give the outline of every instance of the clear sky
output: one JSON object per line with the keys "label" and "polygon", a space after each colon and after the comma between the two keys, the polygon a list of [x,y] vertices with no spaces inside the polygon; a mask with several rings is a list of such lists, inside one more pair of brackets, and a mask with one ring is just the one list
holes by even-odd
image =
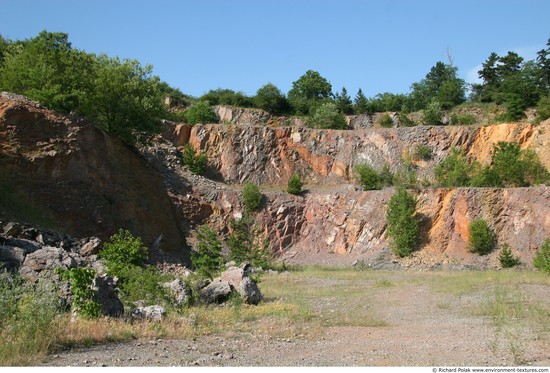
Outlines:
{"label": "clear sky", "polygon": [[42,30],[67,32],[73,47],[90,52],[135,59],[154,66],[154,73],[170,84],[193,96],[199,96],[210,89],[227,88],[253,95],[264,83],[273,82],[286,94],[294,81],[310,69],[316,70],[332,84],[334,92],[346,87],[352,98],[360,87],[368,97],[382,92],[407,93],[412,83],[421,80],[437,61],[447,62],[448,51],[452,56],[461,77],[471,82],[476,78],[479,66],[493,51],[502,54],[512,50],[532,60],[550,37],[550,0],[330,0],[147,0],[0,0],[0,35],[13,40],[34,37]]}

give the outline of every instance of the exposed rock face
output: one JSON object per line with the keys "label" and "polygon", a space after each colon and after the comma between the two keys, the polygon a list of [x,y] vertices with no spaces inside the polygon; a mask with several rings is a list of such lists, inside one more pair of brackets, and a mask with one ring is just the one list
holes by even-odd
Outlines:
{"label": "exposed rock face", "polygon": [[413,161],[416,166],[419,179],[433,179],[433,167],[448,155],[452,147],[461,147],[470,156],[483,163],[489,163],[493,146],[500,141],[517,141],[521,146],[535,149],[545,166],[550,169],[550,120],[537,126],[529,123],[503,124],[485,127],[471,126],[462,127],[454,126],[429,127],[425,126],[397,128],[379,128],[352,131],[338,130],[318,130],[306,128],[280,128],[214,125],[198,125],[191,128],[189,140],[194,147],[206,153],[211,165],[217,169],[221,177],[228,183],[241,183],[246,180],[262,183],[284,185],[294,173],[299,173],[309,183],[345,183],[352,179],[354,165],[361,163],[367,163],[380,170],[387,163],[394,172],[398,169],[407,155],[412,153],[416,145],[429,145],[432,150],[432,159],[428,161]]}
{"label": "exposed rock face", "polygon": [[[120,228],[128,229],[148,244],[161,234],[163,235],[162,248],[166,250],[179,250],[186,245],[169,197],[164,188],[162,178],[148,166],[145,161],[128,147],[91,125],[77,118],[55,114],[24,98],[0,93],[0,179],[2,183],[11,185],[18,197],[24,196],[26,209],[35,211],[35,215],[40,215],[58,229],[79,237],[94,235],[105,241]],[[0,206],[0,213],[17,213],[21,211],[4,211],[10,206]],[[32,218],[32,214],[26,214],[25,219]]]}
{"label": "exposed rock face", "polygon": [[[418,199],[417,216],[420,222],[422,247],[411,259],[401,260],[401,265],[418,265],[430,267],[441,264],[452,265],[465,265],[479,268],[499,266],[498,250],[486,256],[479,256],[468,252],[469,224],[473,219],[482,218],[488,222],[496,234],[499,245],[507,243],[515,250],[514,255],[519,256],[523,263],[530,265],[537,249],[550,234],[550,187],[503,189],[493,188],[426,189],[416,193]],[[269,237],[286,236],[293,238],[283,242],[272,239],[272,249],[291,262],[294,256],[303,263],[321,262],[332,256],[335,263],[350,263],[358,258],[374,264],[391,261],[391,256],[386,229],[386,206],[394,191],[392,188],[379,191],[355,192],[315,192],[294,203],[277,203],[277,196],[270,200],[270,211],[301,211],[295,215],[282,213],[278,215],[263,210],[260,220]]]}

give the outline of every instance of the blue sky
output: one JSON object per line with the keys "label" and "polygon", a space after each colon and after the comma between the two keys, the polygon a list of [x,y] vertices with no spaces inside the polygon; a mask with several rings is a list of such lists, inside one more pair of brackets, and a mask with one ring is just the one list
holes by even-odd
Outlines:
{"label": "blue sky", "polygon": [[135,59],[154,66],[154,73],[163,80],[189,94],[199,96],[210,89],[227,88],[253,95],[264,83],[273,82],[286,94],[294,81],[310,69],[315,70],[331,82],[334,92],[346,87],[352,98],[360,87],[368,97],[381,92],[407,93],[412,83],[421,80],[437,61],[447,62],[447,51],[451,53],[460,76],[468,81],[475,80],[478,67],[493,51],[503,55],[510,49],[531,60],[550,37],[550,0],[467,0],[463,1],[427,0],[332,0],[224,0],[182,1],[102,0],[87,1],[69,0],[0,0],[0,35],[13,40],[34,37],[42,30],[67,32],[74,48],[90,52]]}

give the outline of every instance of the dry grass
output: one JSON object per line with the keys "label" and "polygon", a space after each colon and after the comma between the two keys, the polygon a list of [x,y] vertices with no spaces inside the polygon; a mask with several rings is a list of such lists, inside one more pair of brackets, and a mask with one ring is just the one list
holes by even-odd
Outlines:
{"label": "dry grass", "polygon": [[[57,316],[48,324],[40,325],[18,339],[18,333],[10,333],[6,325],[0,334],[0,365],[26,365],[45,357],[47,353],[74,346],[83,346],[135,339],[185,339],[209,335],[239,336],[243,333],[253,333],[272,338],[289,338],[297,336],[308,339],[318,338],[327,328],[341,326],[381,328],[391,325],[384,317],[386,308],[394,306],[386,300],[387,294],[421,286],[434,295],[434,307],[442,312],[457,313],[469,313],[474,317],[483,317],[495,328],[495,335],[489,347],[496,353],[512,355],[517,364],[523,363],[526,346],[533,342],[525,340],[526,335],[548,344],[550,328],[550,277],[537,272],[505,271],[491,272],[441,272],[328,270],[324,268],[311,267],[288,273],[264,276],[260,285],[265,299],[259,306],[249,306],[235,301],[225,306],[188,308],[171,315],[161,322],[131,322],[106,318],[71,321],[68,314]],[[37,318],[31,313],[28,320]]]}

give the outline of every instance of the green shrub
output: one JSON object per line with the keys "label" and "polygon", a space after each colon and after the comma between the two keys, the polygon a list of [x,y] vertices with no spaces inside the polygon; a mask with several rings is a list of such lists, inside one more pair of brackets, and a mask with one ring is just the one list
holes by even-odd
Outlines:
{"label": "green shrub", "polygon": [[443,113],[440,103],[436,100],[431,101],[424,110],[422,120],[423,120],[423,124],[428,125],[442,125]]}
{"label": "green shrub", "polygon": [[381,127],[388,128],[393,127],[393,120],[389,114],[388,113],[384,113],[380,121],[380,123]]}
{"label": "green shrub", "polygon": [[550,96],[544,96],[539,99],[536,109],[538,118],[538,119],[542,121],[547,119],[550,118]]}
{"label": "green shrub", "polygon": [[291,194],[298,195],[302,192],[302,183],[299,174],[295,174],[289,179],[287,187],[287,192]]}
{"label": "green shrub", "polygon": [[337,105],[332,102],[325,102],[316,108],[313,115],[308,122],[312,127],[322,129],[348,129],[344,114],[338,111]]}
{"label": "green shrub", "polygon": [[196,273],[197,273],[201,276],[211,278],[218,272],[224,263],[224,259],[222,255],[222,245],[215,232],[207,225],[202,225],[197,231],[197,242],[196,251],[193,251],[191,257],[191,261]]}
{"label": "green shrub", "polygon": [[411,119],[409,117],[406,113],[400,112],[398,115],[400,126],[405,127],[411,127],[416,126],[416,123]]}
{"label": "green shrub", "polygon": [[534,259],[533,263],[534,267],[546,273],[550,274],[550,238],[547,238],[543,243],[541,247],[538,251]]}
{"label": "green shrub", "polygon": [[96,272],[92,269],[88,268],[78,267],[63,271],[59,271],[62,279],[69,281],[73,298],[73,302],[71,306],[74,311],[81,316],[90,319],[100,317],[100,306],[96,299],[96,295],[93,289]]}
{"label": "green shrub", "polygon": [[469,250],[474,253],[481,255],[485,255],[491,252],[495,248],[496,242],[496,238],[494,233],[485,220],[481,219],[476,219],[470,222],[469,231],[470,236],[469,241]]}
{"label": "green shrub", "polygon": [[391,241],[391,247],[394,254],[400,257],[404,257],[409,255],[418,248],[419,228],[418,223],[415,216],[417,201],[415,197],[402,188],[398,188],[395,193],[390,199],[386,215],[388,226],[388,235]]}
{"label": "green shrub", "polygon": [[197,175],[201,175],[205,172],[207,164],[207,158],[205,153],[197,152],[191,144],[186,144],[183,151],[182,156],[182,163],[190,169],[190,171]]}
{"label": "green shrub", "polygon": [[262,195],[258,185],[250,181],[246,181],[243,186],[242,193],[242,200],[245,210],[250,211],[255,211],[259,209],[261,205]]}
{"label": "green shrub", "polygon": [[511,250],[510,246],[508,244],[504,244],[499,255],[499,261],[503,269],[504,268],[510,268],[520,264],[520,260],[516,257],[513,256]]}
{"label": "green shrub", "polygon": [[354,167],[354,172],[360,183],[365,190],[375,190],[382,189],[383,183],[382,179],[376,170],[366,164],[359,164]]}
{"label": "green shrub", "polygon": [[393,185],[394,175],[391,170],[389,164],[385,163],[382,169],[379,174],[380,179],[383,186],[391,186]]}
{"label": "green shrub", "polygon": [[470,176],[472,168],[467,161],[462,150],[453,148],[450,155],[447,156],[442,162],[435,166],[434,171],[435,177],[439,186],[444,187],[455,187],[468,186],[470,181]]}
{"label": "green shrub", "polygon": [[200,123],[203,124],[216,123],[220,120],[210,105],[208,101],[200,100],[195,103],[188,108],[185,112],[187,123],[192,125]]}
{"label": "green shrub", "polygon": [[51,282],[41,280],[36,284],[25,283],[18,275],[13,276],[9,273],[0,271],[0,366],[13,366],[30,365],[46,355],[49,349],[53,345],[57,334],[56,319],[59,314],[57,290]]}
{"label": "green shrub", "polygon": [[532,185],[545,183],[549,178],[548,172],[542,164],[534,151],[530,150],[522,150],[518,143],[500,142],[494,148],[494,153],[492,159],[493,168],[498,175],[502,184],[507,187],[523,187]]}
{"label": "green shrub", "polygon": [[414,149],[413,154],[413,159],[417,160],[421,160],[428,161],[432,159],[432,151],[431,147],[428,146],[423,144],[417,144]]}
{"label": "green shrub", "polygon": [[456,113],[451,115],[451,124],[454,125],[471,125],[475,124],[477,120],[475,116],[472,114],[456,114]]}
{"label": "green shrub", "polygon": [[163,287],[162,283],[170,281],[174,277],[161,273],[155,266],[149,266],[145,268],[133,265],[127,265],[119,268],[118,274],[119,280],[120,298],[126,308],[132,308],[137,306],[160,305],[166,307],[172,306],[174,302],[173,298],[166,288]]}
{"label": "green shrub", "polygon": [[412,167],[405,165],[398,170],[395,174],[393,178],[393,185],[399,187],[403,188],[408,189],[416,188],[418,184],[418,179],[416,170]]}
{"label": "green shrub", "polygon": [[120,229],[119,232],[111,237],[109,242],[104,243],[103,248],[98,255],[103,259],[104,259],[110,274],[116,276],[121,277],[119,273],[123,268],[129,265],[138,266],[142,266],[145,262],[148,256],[148,252],[139,237],[135,237],[127,230]]}
{"label": "green shrub", "polygon": [[231,232],[227,240],[227,244],[229,251],[229,259],[234,261],[238,264],[248,261],[255,267],[267,268],[271,267],[271,253],[269,249],[269,244],[267,240],[262,239],[261,232],[255,224],[252,215],[245,211],[241,219],[232,219],[230,222]]}

